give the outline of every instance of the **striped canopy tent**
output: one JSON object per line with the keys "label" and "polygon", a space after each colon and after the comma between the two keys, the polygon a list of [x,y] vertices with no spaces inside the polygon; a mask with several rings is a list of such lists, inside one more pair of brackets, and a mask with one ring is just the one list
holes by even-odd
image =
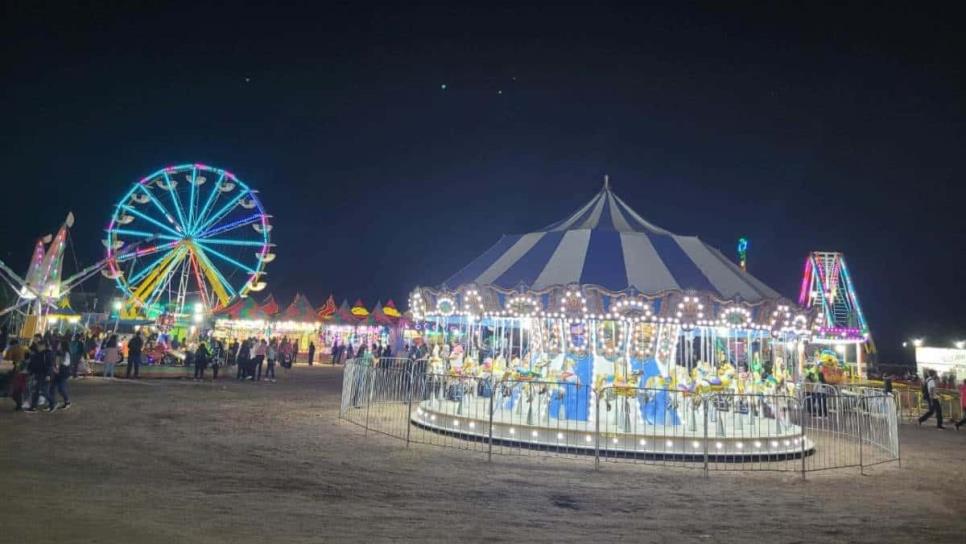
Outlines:
{"label": "striped canopy tent", "polygon": [[400,313],[393,300],[389,299],[387,303],[383,307],[383,311],[385,315],[392,319],[397,320],[403,317],[401,313]]}
{"label": "striped canopy tent", "polygon": [[336,312],[337,308],[333,297],[330,293],[323,306],[317,310],[316,314],[320,320],[326,321],[330,321],[334,316]]}
{"label": "striped canopy tent", "polygon": [[220,311],[215,315],[219,317],[240,320],[267,320],[271,318],[252,297],[246,297],[240,299],[236,302]]}
{"label": "striped canopy tent", "polygon": [[356,316],[353,315],[347,301],[345,298],[333,316],[333,319],[337,322],[343,324],[357,324],[359,320]]}
{"label": "striped canopy tent", "polygon": [[393,326],[397,320],[391,318],[385,313],[384,308],[381,303],[381,301],[379,301],[370,313],[370,317],[374,324],[385,326]]}
{"label": "striped canopy tent", "polygon": [[270,316],[274,316],[280,312],[280,308],[277,302],[272,294],[271,294],[262,302],[261,307],[264,312]]}
{"label": "striped canopy tent", "polygon": [[307,298],[300,293],[297,293],[292,302],[278,317],[283,320],[307,323],[320,321],[313,306]]}
{"label": "striped canopy tent", "polygon": [[369,317],[370,314],[368,310],[361,299],[357,299],[357,300],[350,310],[352,315],[356,317],[359,321],[364,320]]}
{"label": "striped canopy tent", "polygon": [[[755,321],[764,322],[779,301],[786,302],[779,293],[745,271],[698,237],[675,234],[648,221],[614,193],[605,180],[604,187],[588,202],[562,220],[535,231],[523,234],[505,235],[481,255],[450,277],[439,288],[416,288],[410,299],[410,308],[417,318],[433,315],[475,314],[520,315],[561,311],[580,294],[583,312],[603,316],[615,308],[614,303],[628,298],[650,301],[653,314],[674,317],[676,308],[684,296],[698,296],[714,317],[734,304],[755,309]],[[510,307],[526,295],[525,310]]]}

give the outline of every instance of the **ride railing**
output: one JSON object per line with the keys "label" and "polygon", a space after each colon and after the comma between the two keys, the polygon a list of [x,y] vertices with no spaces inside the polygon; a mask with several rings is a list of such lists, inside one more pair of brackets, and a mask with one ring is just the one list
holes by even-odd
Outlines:
{"label": "ride railing", "polygon": [[873,389],[853,390],[811,383],[796,395],[687,392],[612,385],[597,389],[583,384],[532,379],[500,380],[494,378],[427,373],[425,361],[384,358],[374,361],[349,360],[345,366],[340,417],[365,429],[411,443],[463,449],[484,455],[547,456],[584,460],[593,459],[595,463],[636,463],[697,469],[705,471],[773,471],[802,473],[846,467],[864,467],[899,460],[898,413],[894,397]]}

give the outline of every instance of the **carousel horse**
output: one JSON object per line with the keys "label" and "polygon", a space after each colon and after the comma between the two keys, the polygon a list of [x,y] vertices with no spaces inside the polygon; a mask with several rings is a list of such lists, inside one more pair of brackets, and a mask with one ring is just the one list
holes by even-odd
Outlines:
{"label": "carousel horse", "polygon": [[639,383],[650,389],[658,389],[652,394],[648,393],[649,398],[639,407],[642,419],[652,425],[680,425],[680,419],[676,411],[671,405],[671,399],[668,393],[668,389],[671,385],[672,380],[664,378],[661,374],[657,361],[653,357],[643,360],[632,358],[631,363],[631,369],[639,374]]}

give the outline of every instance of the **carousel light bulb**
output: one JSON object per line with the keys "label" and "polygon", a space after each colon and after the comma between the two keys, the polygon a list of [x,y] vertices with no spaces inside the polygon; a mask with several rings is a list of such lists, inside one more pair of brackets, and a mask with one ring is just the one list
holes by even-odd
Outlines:
{"label": "carousel light bulb", "polygon": [[716,442],[715,447],[720,450],[721,449],[723,448],[723,443],[721,442]]}
{"label": "carousel light bulb", "polygon": [[673,441],[671,440],[667,440],[666,442],[666,446],[669,447],[673,447]]}
{"label": "carousel light bulb", "polygon": [[452,423],[453,426],[459,426],[459,420],[455,420],[455,418]]}
{"label": "carousel light bulb", "polygon": [[700,448],[701,445],[699,441],[693,441],[692,443],[692,447],[696,449]]}
{"label": "carousel light bulb", "polygon": [[762,444],[760,441],[755,441],[754,443],[754,447],[757,448],[761,448]]}
{"label": "carousel light bulb", "polygon": [[770,444],[772,448],[776,448],[779,446],[779,442],[774,440],[770,442]]}
{"label": "carousel light bulb", "polygon": [[619,442],[618,438],[614,437],[612,440],[613,445],[614,444],[618,444]]}
{"label": "carousel light bulb", "polygon": [[736,448],[739,449],[743,449],[744,446],[742,442],[737,442],[736,444]]}
{"label": "carousel light bulb", "polygon": [[557,434],[557,438],[558,440],[562,440],[564,437],[563,433],[559,433],[559,431]]}
{"label": "carousel light bulb", "polygon": [[639,443],[641,446],[645,446],[647,442],[646,441],[645,439],[641,439],[639,442]]}
{"label": "carousel light bulb", "polygon": [[509,434],[515,434],[515,428],[511,427],[509,429]]}
{"label": "carousel light bulb", "polygon": [[538,431],[535,430],[531,432],[531,436],[535,438],[539,436],[539,435]]}

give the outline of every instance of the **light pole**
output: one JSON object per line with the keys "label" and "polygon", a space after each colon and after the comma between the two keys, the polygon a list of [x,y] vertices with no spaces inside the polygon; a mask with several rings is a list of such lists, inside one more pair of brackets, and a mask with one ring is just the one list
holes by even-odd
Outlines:
{"label": "light pole", "polygon": [[115,315],[115,323],[113,331],[116,333],[119,325],[120,312],[123,306],[122,302],[118,299],[114,299],[112,303],[112,307],[114,311]]}

